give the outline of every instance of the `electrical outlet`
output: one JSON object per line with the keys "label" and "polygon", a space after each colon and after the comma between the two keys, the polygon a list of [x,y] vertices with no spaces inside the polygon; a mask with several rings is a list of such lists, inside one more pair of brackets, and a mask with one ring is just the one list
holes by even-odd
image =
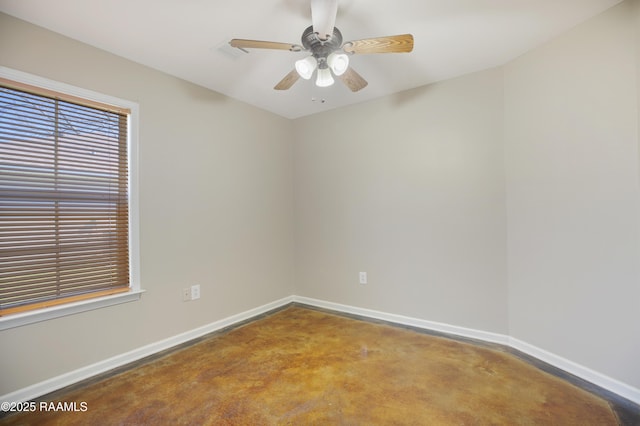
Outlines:
{"label": "electrical outlet", "polygon": [[191,300],[191,288],[187,287],[182,289],[182,300],[186,302]]}
{"label": "electrical outlet", "polygon": [[367,284],[367,273],[365,272],[360,272],[359,275],[359,280],[360,284]]}
{"label": "electrical outlet", "polygon": [[200,285],[192,285],[191,288],[191,292],[190,294],[191,300],[195,300],[200,298]]}

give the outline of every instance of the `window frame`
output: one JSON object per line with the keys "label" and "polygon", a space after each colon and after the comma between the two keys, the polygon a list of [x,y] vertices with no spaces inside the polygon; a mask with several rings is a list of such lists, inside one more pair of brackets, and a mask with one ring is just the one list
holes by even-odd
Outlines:
{"label": "window frame", "polygon": [[7,329],[78,313],[129,302],[139,300],[143,292],[140,280],[139,229],[138,180],[138,133],[139,107],[137,103],[42,77],[5,67],[0,66],[0,77],[9,80],[39,88],[45,91],[53,91],[92,102],[109,105],[130,110],[128,125],[128,158],[129,174],[128,178],[129,194],[129,264],[130,286],[128,291],[105,296],[100,296],[83,300],[12,314],[0,317],[0,330]]}

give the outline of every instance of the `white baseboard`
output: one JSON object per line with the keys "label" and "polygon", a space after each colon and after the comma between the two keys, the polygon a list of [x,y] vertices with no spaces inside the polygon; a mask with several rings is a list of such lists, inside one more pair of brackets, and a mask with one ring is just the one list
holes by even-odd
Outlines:
{"label": "white baseboard", "polygon": [[535,346],[512,337],[509,337],[509,346],[571,374],[603,388],[635,403],[640,405],[640,390],[589,368]]}
{"label": "white baseboard", "polygon": [[409,317],[346,305],[305,297],[294,296],[294,301],[299,303],[355,315],[382,320],[423,329],[436,331],[450,334],[504,345],[508,345],[509,341],[508,336],[496,333],[477,330],[436,322]]}
{"label": "white baseboard", "polygon": [[616,394],[635,403],[640,405],[640,390],[636,388],[557,355],[527,343],[506,335],[471,329],[435,322],[388,313],[299,296],[293,296],[294,302],[345,313],[407,325],[427,330],[431,330],[508,346],[540,360]]}
{"label": "white baseboard", "polygon": [[0,396],[0,401],[17,402],[29,401],[65,387],[143,358],[222,329],[257,316],[293,302],[293,296],[287,297],[197,328],[110,358],[38,383],[8,394]]}
{"label": "white baseboard", "polygon": [[300,296],[290,296],[177,335],[136,349],[13,392],[0,397],[0,401],[20,402],[34,399],[78,382],[176,346],[189,341],[250,319],[293,302],[360,316],[449,334],[509,346],[612,392],[635,403],[640,405],[640,390],[583,366],[527,343],[506,335],[478,330],[373,310]]}

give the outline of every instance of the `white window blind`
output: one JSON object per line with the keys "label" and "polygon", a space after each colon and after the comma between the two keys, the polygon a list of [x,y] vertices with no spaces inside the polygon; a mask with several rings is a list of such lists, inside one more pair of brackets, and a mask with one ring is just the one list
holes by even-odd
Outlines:
{"label": "white window blind", "polygon": [[128,111],[69,96],[1,80],[0,85],[0,316],[129,290],[129,228],[127,135]]}

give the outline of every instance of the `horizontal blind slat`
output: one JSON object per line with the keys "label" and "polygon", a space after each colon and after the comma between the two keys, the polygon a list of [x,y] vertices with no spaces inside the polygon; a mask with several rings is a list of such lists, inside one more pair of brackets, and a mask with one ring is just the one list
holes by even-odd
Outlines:
{"label": "horizontal blind slat", "polygon": [[[40,274],[54,273],[59,268],[67,269],[72,268],[79,270],[88,270],[94,268],[100,268],[116,264],[120,264],[126,262],[126,258],[114,256],[115,257],[103,258],[97,258],[88,262],[87,260],[67,262],[61,265],[57,262],[39,263],[31,263],[30,272],[35,275]],[[24,268],[14,267],[13,268],[7,267],[0,272],[0,280],[6,279],[8,280],[17,279],[25,276]],[[11,286],[12,282],[7,282],[5,286]]]}

